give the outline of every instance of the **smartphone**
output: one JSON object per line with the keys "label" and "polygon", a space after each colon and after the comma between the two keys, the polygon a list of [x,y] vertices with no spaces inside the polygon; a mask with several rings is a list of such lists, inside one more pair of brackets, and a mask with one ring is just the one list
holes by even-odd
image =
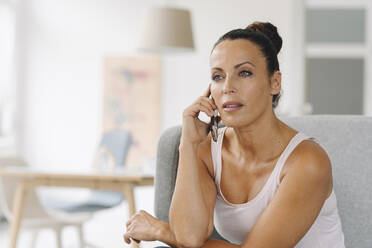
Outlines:
{"label": "smartphone", "polygon": [[217,142],[218,134],[218,123],[217,121],[218,111],[219,110],[215,109],[214,114],[211,118],[211,120],[209,130],[210,131],[214,142]]}

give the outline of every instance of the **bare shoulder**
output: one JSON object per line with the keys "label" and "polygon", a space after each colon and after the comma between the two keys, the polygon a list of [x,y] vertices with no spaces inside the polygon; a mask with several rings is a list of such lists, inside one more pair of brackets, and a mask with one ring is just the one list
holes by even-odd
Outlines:
{"label": "bare shoulder", "polygon": [[211,142],[212,136],[211,138],[211,133],[209,133],[203,142],[199,144],[198,149],[198,157],[204,164],[206,166],[211,177],[213,177],[214,173],[212,157],[211,150]]}
{"label": "bare shoulder", "polygon": [[323,180],[329,181],[332,185],[332,169],[331,162],[326,151],[317,143],[311,140],[305,140],[300,143],[289,156],[284,170],[281,178],[291,173],[293,176],[300,175],[305,175],[310,177],[314,177],[314,179]]}

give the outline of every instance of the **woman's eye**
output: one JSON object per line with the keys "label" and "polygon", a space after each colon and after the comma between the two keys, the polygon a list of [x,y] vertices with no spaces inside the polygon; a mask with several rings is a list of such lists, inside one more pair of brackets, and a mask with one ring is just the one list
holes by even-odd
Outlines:
{"label": "woman's eye", "polygon": [[247,77],[253,74],[249,71],[243,70],[245,71],[241,71],[240,74],[240,75],[244,77]]}
{"label": "woman's eye", "polygon": [[214,75],[213,77],[212,75],[212,80],[216,81],[221,80],[222,76],[220,75]]}

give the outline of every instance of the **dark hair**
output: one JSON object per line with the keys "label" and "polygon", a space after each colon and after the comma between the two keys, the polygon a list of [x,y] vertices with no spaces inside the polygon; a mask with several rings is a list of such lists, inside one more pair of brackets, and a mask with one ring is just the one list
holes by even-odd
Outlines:
{"label": "dark hair", "polygon": [[[274,72],[279,70],[279,64],[278,60],[277,55],[281,49],[282,45],[282,39],[278,33],[275,26],[268,22],[254,22],[246,27],[245,29],[235,29],[228,32],[218,39],[214,45],[212,51],[213,51],[216,46],[223,41],[227,40],[246,39],[258,45],[266,60],[268,75],[272,76]],[[272,105],[274,109],[278,104],[279,99],[281,95],[279,93],[273,96]]]}

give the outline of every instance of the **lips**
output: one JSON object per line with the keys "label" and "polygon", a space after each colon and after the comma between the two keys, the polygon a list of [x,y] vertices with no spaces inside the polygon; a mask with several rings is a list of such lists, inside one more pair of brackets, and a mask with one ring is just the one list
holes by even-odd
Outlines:
{"label": "lips", "polygon": [[223,109],[228,112],[230,112],[238,110],[244,105],[239,102],[233,101],[228,101],[224,103],[223,104]]}
{"label": "lips", "polygon": [[223,104],[223,108],[230,107],[240,107],[244,104],[239,103],[241,102],[232,101],[228,101],[224,103]]}

